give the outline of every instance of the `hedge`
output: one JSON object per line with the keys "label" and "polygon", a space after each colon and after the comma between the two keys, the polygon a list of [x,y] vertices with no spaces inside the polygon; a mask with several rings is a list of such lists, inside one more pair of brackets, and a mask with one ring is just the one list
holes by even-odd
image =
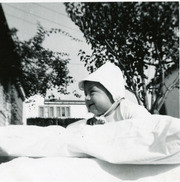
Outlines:
{"label": "hedge", "polygon": [[31,125],[44,126],[55,125],[59,125],[65,127],[66,127],[70,124],[75,122],[79,120],[81,120],[84,118],[64,118],[66,119],[58,118],[42,118],[38,117],[36,118],[28,118],[27,121],[27,125]]}

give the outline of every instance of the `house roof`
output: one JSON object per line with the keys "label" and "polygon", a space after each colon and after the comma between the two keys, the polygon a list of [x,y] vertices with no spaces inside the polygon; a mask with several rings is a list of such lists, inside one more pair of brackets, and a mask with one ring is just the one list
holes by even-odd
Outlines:
{"label": "house roof", "polygon": [[57,99],[51,100],[45,99],[44,102],[45,105],[85,105],[85,101],[83,100],[61,100]]}

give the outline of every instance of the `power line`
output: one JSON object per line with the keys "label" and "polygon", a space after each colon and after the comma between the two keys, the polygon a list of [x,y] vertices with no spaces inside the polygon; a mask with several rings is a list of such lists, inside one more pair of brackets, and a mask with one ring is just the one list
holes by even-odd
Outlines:
{"label": "power line", "polygon": [[[20,17],[18,17],[14,15],[8,13],[4,13],[7,15],[12,17],[13,18],[18,19],[26,23],[31,24],[35,26],[36,26],[38,25],[34,23],[24,19]],[[46,26],[45,28],[47,28]]]}
{"label": "power line", "polygon": [[68,16],[64,14],[52,9],[45,6],[43,6],[38,3],[31,3],[37,6],[41,7],[50,11],[54,13],[56,13],[63,16],[67,17]]}
{"label": "power line", "polygon": [[[5,13],[6,15],[11,16],[11,17],[19,20],[24,22],[28,24],[30,24],[37,27],[37,24],[34,23],[24,19],[20,17],[18,17],[14,15],[7,13]],[[48,27],[44,26],[43,25],[44,28],[49,29]]]}
{"label": "power line", "polygon": [[[11,16],[13,18],[26,22],[26,23],[31,24],[35,26],[36,26],[36,24],[31,22],[19,17],[12,15],[8,13],[6,13],[6,15]],[[73,63],[69,62],[68,65],[77,66],[84,66],[84,64],[82,63]],[[47,28],[46,26],[45,28]]]}
{"label": "power line", "polygon": [[[55,23],[61,26],[66,27],[63,25],[61,25],[56,22],[52,22],[51,20],[47,19],[32,13],[29,13],[19,8],[15,7],[11,5],[8,5],[11,7],[18,10],[19,11],[21,11],[27,14],[34,15],[32,16],[38,17],[42,19],[46,19],[44,20],[48,21],[52,23]],[[55,29],[51,30],[55,32],[58,31],[74,40],[82,42],[85,42],[83,41],[78,38],[76,38],[72,36],[67,32],[62,30]],[[25,22],[29,20],[26,20],[22,18],[16,17],[16,18],[20,19]],[[29,23],[35,25],[35,24],[29,21]],[[44,27],[47,29],[50,29],[46,27]],[[69,28],[72,30],[75,30],[71,28]],[[12,16],[13,18],[13,15],[9,15]]]}
{"label": "power line", "polygon": [[[25,23],[30,24],[34,26],[36,26],[38,25],[32,22],[17,16],[7,13],[4,14],[10,16],[11,16],[11,17],[19,20],[25,22]],[[48,27],[44,26],[43,25],[44,28],[49,29]]]}
{"label": "power line", "polygon": [[70,27],[63,25],[51,20],[40,16],[32,13],[30,12],[25,11],[19,8],[13,6],[9,4],[6,4],[6,5],[11,7],[19,11],[23,12],[27,14],[29,14],[37,18],[43,19],[44,20],[55,24],[63,27],[77,32],[80,33],[78,30],[74,29],[73,29]]}

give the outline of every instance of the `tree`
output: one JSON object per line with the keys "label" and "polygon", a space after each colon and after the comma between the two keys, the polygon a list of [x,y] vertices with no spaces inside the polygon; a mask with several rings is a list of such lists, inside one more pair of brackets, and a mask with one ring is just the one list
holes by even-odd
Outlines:
{"label": "tree", "polygon": [[[178,69],[179,63],[178,43],[179,43],[178,31],[179,13],[179,6],[178,2],[110,2],[101,3],[103,2],[93,3],[94,2],[76,3],[70,2],[65,4],[66,10],[74,23],[79,26],[80,30],[84,33],[87,43],[92,45],[92,55],[87,55],[82,49],[80,52],[80,59],[85,62],[85,65],[90,72],[92,72],[108,60],[120,67],[124,74],[127,89],[134,93],[139,103],[142,104],[151,112],[159,111],[165,100],[169,92],[178,85],[179,79],[178,75],[171,85],[167,86],[165,82],[166,77],[171,74],[174,69]],[[148,75],[147,73],[150,69],[154,71],[154,75]],[[151,96],[151,100],[147,98]]]}
{"label": "tree", "polygon": [[42,26],[39,23],[38,28],[36,35],[27,41],[20,41],[16,34],[17,30],[12,28],[11,33],[16,47],[15,52],[17,52],[20,61],[19,74],[18,76],[22,84],[26,94],[27,98],[36,94],[39,94],[45,96],[47,90],[55,86],[60,93],[68,94],[66,89],[69,83],[73,82],[72,78],[69,74],[68,70],[67,65],[69,61],[68,54],[60,52],[54,52],[48,49],[43,48],[42,44],[46,37],[50,34],[61,30],[53,29],[49,31],[44,30]]}

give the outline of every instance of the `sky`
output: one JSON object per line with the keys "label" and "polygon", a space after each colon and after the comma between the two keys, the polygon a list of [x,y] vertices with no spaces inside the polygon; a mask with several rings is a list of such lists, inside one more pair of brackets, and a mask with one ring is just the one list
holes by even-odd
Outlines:
{"label": "sky", "polygon": [[[70,58],[71,58],[69,66],[70,66],[70,69],[76,69],[83,68],[82,74],[86,73],[82,63],[77,55],[79,50],[83,49],[89,52],[91,47],[87,45],[83,36],[83,35],[79,29],[71,20],[66,14],[65,7],[63,3],[5,3],[2,4],[4,10],[7,21],[10,29],[14,27],[18,29],[18,37],[22,40],[27,40],[33,36],[34,36],[37,30],[37,23],[39,22],[44,28],[48,30],[52,28],[59,28],[68,33],[72,36],[82,41],[83,42],[77,42],[66,36],[61,34],[53,34],[49,37],[48,37],[44,43],[44,47],[48,48],[54,51],[66,52],[70,54]],[[76,74],[73,76],[79,76],[80,79],[82,75]]]}
{"label": "sky", "polygon": [[[45,3],[27,3],[1,3],[8,23],[9,28],[16,28],[18,31],[18,36],[20,40],[27,40],[34,36],[37,30],[37,24],[40,23],[44,28],[48,30],[52,28],[59,28],[66,32],[75,38],[78,38],[81,42],[74,41],[69,37],[62,34],[53,34],[48,37],[45,41],[43,45],[46,48],[48,48],[53,51],[61,52],[65,52],[69,54],[70,61],[68,65],[69,70],[75,81],[76,82],[68,87],[68,91],[76,90],[81,94],[83,100],[83,93],[78,89],[77,85],[78,81],[88,75],[86,69],[78,56],[79,49],[83,49],[85,52],[90,53],[91,49],[89,45],[87,45],[82,33],[79,29],[71,20],[67,15],[64,4],[62,2],[50,3],[51,2]],[[43,105],[44,99],[37,95],[30,98],[35,100],[32,108],[32,103],[24,104],[24,119],[31,117],[35,117],[37,114],[37,109],[39,105]],[[61,95],[54,90],[47,92],[47,96],[53,93],[57,98],[66,99],[77,99],[72,94],[67,96]]]}

